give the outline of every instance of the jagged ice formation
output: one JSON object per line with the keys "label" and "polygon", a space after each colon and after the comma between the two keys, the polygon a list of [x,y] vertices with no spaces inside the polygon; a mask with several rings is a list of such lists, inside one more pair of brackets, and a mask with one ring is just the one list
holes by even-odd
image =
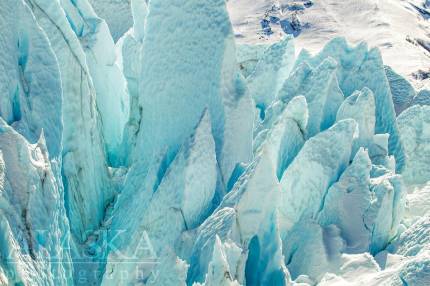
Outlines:
{"label": "jagged ice formation", "polygon": [[236,45],[224,0],[131,0],[131,14],[112,11],[121,5],[112,0],[2,0],[0,7],[0,140],[0,285],[363,285],[428,285],[430,281],[430,115],[428,90],[416,92],[409,83],[383,62],[379,51],[363,43],[353,47],[341,38],[333,39],[315,56],[303,49],[296,57],[293,39],[289,37],[270,45]]}

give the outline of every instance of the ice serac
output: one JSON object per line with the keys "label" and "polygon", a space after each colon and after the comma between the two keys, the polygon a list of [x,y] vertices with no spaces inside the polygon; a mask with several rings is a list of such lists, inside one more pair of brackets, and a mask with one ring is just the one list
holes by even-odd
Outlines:
{"label": "ice serac", "polygon": [[324,201],[324,206],[319,215],[319,221],[321,225],[326,226],[333,224],[337,225],[341,231],[346,243],[346,252],[351,253],[358,253],[367,251],[368,249],[371,232],[363,222],[365,213],[371,204],[372,196],[369,188],[370,180],[371,162],[367,153],[364,149],[360,149],[354,158],[353,162],[348,167],[342,174],[339,180],[330,188]]}
{"label": "ice serac", "polygon": [[133,18],[133,32],[135,37],[138,41],[142,41],[144,34],[145,21],[147,13],[148,13],[147,8],[147,4],[146,0],[132,0],[131,2],[131,6]]}
{"label": "ice serac", "polygon": [[212,259],[208,266],[208,271],[205,280],[204,284],[196,283],[196,285],[213,286],[236,286],[240,285],[232,276],[230,268],[228,261],[228,258],[225,252],[223,244],[217,235],[215,239],[215,244],[213,248]]}
{"label": "ice serac", "polygon": [[[253,108],[235,60],[234,38],[224,0],[216,0],[208,2],[175,0],[170,2],[154,0],[149,3],[143,42],[143,59],[140,87],[139,107],[142,115],[134,157],[145,158],[149,164],[163,149],[167,148],[169,154],[174,154],[182,143],[191,133],[204,109],[208,107],[212,120],[212,127],[221,168],[226,182],[237,163],[249,160],[251,155],[252,123],[247,120],[236,121],[238,114],[242,114],[246,118],[253,116]],[[238,131],[250,133],[246,136],[234,137],[229,142],[229,136],[236,136]],[[231,149],[224,149],[224,145],[235,148],[233,153]],[[167,114],[176,116],[164,116]]]}
{"label": "ice serac", "polygon": [[64,199],[58,169],[55,164],[51,164],[43,132],[38,142],[30,144],[23,136],[19,134],[0,117],[0,242],[0,269],[3,274],[2,281],[3,285],[69,285],[73,283],[72,278],[71,259],[69,243],[69,226],[64,206]]}
{"label": "ice serac", "polygon": [[346,243],[345,253],[358,253],[369,252],[375,254],[384,249],[389,242],[397,235],[401,216],[404,208],[404,191],[400,177],[388,172],[380,176],[372,178],[372,165],[366,150],[361,148],[355,156],[353,161],[343,173],[337,182],[329,189],[324,201],[324,206],[319,214],[318,219],[319,223],[324,226],[334,224],[341,230],[341,234]]}
{"label": "ice serac", "polygon": [[309,116],[306,135],[309,138],[330,127],[335,121],[336,112],[344,98],[342,91],[339,89],[338,82],[336,75],[337,64],[332,58],[327,58],[320,64],[314,68],[305,63],[301,64],[291,75],[285,82],[278,94],[278,99],[284,102],[288,102],[297,95],[304,95],[308,103],[309,111]]}
{"label": "ice serac", "polygon": [[353,144],[353,155],[357,152],[360,147],[364,147],[369,150],[372,146],[374,141],[375,125],[375,100],[372,91],[365,87],[362,91],[357,91],[345,99],[337,111],[336,120],[338,121],[349,118],[353,119],[357,122],[359,131],[358,137]]}
{"label": "ice serac", "polygon": [[369,88],[374,93],[376,108],[376,120],[375,133],[386,133],[390,134],[389,141],[389,151],[390,155],[394,155],[396,159],[396,169],[400,172],[403,168],[403,162],[404,154],[402,144],[399,137],[399,133],[396,121],[396,115],[389,83],[384,68],[380,52],[376,47],[369,50],[366,44],[362,43],[353,48],[349,46],[344,38],[336,38],[325,45],[322,51],[314,57],[303,57],[307,63],[314,67],[318,66],[328,57],[332,57],[338,64],[336,71],[339,86],[346,98],[355,91],[360,90],[365,87]]}
{"label": "ice serac", "polygon": [[85,241],[89,233],[97,229],[103,219],[106,207],[112,200],[115,191],[111,186],[105,157],[101,131],[101,125],[96,104],[96,93],[86,60],[86,56],[66,14],[59,1],[35,0],[29,0],[30,6],[37,21],[46,33],[57,59],[60,71],[63,95],[62,116],[63,124],[62,149],[62,166],[61,171],[65,195],[65,204],[70,223],[71,231],[76,241],[81,243]]}
{"label": "ice serac", "polygon": [[348,165],[350,158],[353,141],[356,136],[357,130],[357,125],[355,121],[351,119],[346,119],[337,123],[329,129],[308,140],[282,177],[281,182],[281,199],[278,207],[280,212],[282,222],[281,229],[285,234],[301,217],[315,217],[321,208],[323,200],[329,187],[333,184]]}
{"label": "ice serac", "polygon": [[250,93],[261,113],[267,108],[276,97],[283,83],[288,76],[294,64],[294,46],[292,37],[286,37],[286,38],[268,47],[263,54],[257,63],[254,70],[247,79],[247,83],[250,91]]}
{"label": "ice serac", "polygon": [[308,117],[308,112],[306,99],[302,96],[299,96],[292,99],[272,125],[268,122],[265,122],[259,126],[259,132],[254,141],[254,148],[256,151],[260,148],[262,144],[271,144],[270,152],[272,157],[272,161],[276,164],[276,173],[279,180],[287,168],[298,153],[306,141],[304,133],[306,129]]}
{"label": "ice serac", "polygon": [[430,106],[426,105],[414,105],[402,113],[397,119],[401,137],[405,151],[405,166],[403,174],[403,178],[407,184],[423,184],[430,180],[430,143],[429,145],[430,136],[429,132],[430,128]]}
{"label": "ice serac", "polygon": [[2,34],[0,41],[0,48],[3,52],[0,62],[0,116],[5,119],[7,123],[11,125],[31,143],[35,143],[38,139],[43,128],[50,157],[58,157],[61,153],[62,121],[62,90],[59,67],[53,50],[46,34],[38,24],[27,4],[23,0],[16,1],[4,0],[0,6],[0,27]]}
{"label": "ice serac", "polygon": [[[214,140],[211,131],[211,123],[209,113],[205,111],[193,135],[187,139],[171,163],[167,166],[160,165],[166,170],[160,170],[159,174],[165,173],[161,181],[147,189],[143,188],[137,191],[149,193],[148,201],[142,201],[138,208],[140,208],[140,216],[134,216],[135,212],[130,213],[134,215],[126,218],[136,223],[127,225],[132,227],[127,230],[127,234],[133,239],[124,241],[119,240],[116,247],[122,251],[122,255],[127,254],[132,254],[135,248],[139,246],[139,242],[145,232],[151,240],[155,253],[160,253],[167,247],[173,248],[176,241],[183,231],[195,228],[202,223],[211,208],[211,204],[215,193],[217,177],[217,170]],[[109,258],[104,283],[110,285],[116,283],[133,283],[134,280],[121,280],[121,269],[128,267],[136,268],[140,264],[121,263],[113,251]],[[114,212],[112,227],[118,226],[118,230],[124,230],[123,226],[115,222],[116,213]],[[128,205],[121,205],[118,211],[124,213],[124,208]],[[133,195],[122,192],[121,196]],[[137,257],[144,261],[145,257]]]}
{"label": "ice serac", "polygon": [[[215,251],[214,246],[218,237],[224,243],[235,243],[241,250],[238,258],[229,260],[230,275],[235,268],[234,275],[230,276],[231,280],[237,280],[240,284],[255,285],[283,285],[290,279],[283,260],[281,242],[276,211],[276,204],[279,194],[279,184],[276,174],[277,161],[273,156],[280,147],[278,145],[272,146],[270,136],[257,152],[255,159],[241,176],[232,189],[224,198],[220,205],[215,211],[197,230],[196,236],[187,256],[190,264],[187,280],[189,285],[195,282],[203,282],[209,273]],[[277,137],[276,132],[272,137]]]}
{"label": "ice serac", "polygon": [[111,36],[106,22],[97,16],[87,1],[79,1],[74,4],[68,1],[62,1],[67,19],[80,42],[83,50],[86,56],[86,61],[88,68],[96,94],[96,99],[97,109],[100,116],[102,134],[107,154],[108,161],[111,166],[116,166],[121,165],[122,158],[119,158],[119,152],[123,137],[123,130],[129,116],[129,106],[126,81],[116,62],[115,46]]}

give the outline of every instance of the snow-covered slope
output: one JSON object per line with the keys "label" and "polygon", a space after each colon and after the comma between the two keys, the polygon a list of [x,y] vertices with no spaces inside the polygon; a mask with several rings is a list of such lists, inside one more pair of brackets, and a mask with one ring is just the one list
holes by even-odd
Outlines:
{"label": "snow-covered slope", "polygon": [[[427,10],[430,3],[398,1],[290,1],[158,0],[115,1],[111,0],[3,0],[0,4],[0,134],[0,285],[302,285],[430,285],[430,108],[430,91],[415,89],[426,82],[404,73],[421,69],[427,56],[421,49],[426,40]],[[406,53],[402,34],[416,32],[407,42],[413,53]],[[417,17],[408,22],[405,15]],[[364,39],[371,43],[354,44]]]}
{"label": "snow-covered slope", "polygon": [[430,6],[426,6],[424,0],[347,0],[343,1],[329,0],[301,0],[297,1],[285,0],[258,0],[254,1],[242,0],[229,0],[228,6],[238,42],[251,43],[272,42],[281,39],[285,33],[294,34],[297,50],[304,48],[313,53],[318,52],[329,39],[338,36],[344,37],[351,43],[367,42],[369,46],[379,48],[386,64],[391,66],[394,70],[411,81],[418,89],[428,85],[430,80],[424,80],[428,77],[430,62],[430,38],[429,34],[430,24]]}

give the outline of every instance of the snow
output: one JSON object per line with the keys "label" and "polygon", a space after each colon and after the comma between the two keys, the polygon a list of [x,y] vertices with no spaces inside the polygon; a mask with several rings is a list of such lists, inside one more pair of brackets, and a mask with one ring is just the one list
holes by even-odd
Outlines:
{"label": "snow", "polygon": [[[339,1],[333,0],[318,1],[258,0],[251,3],[246,0],[236,0],[227,2],[236,37],[238,42],[252,44],[274,42],[286,35],[281,24],[284,20],[292,22],[295,17],[299,19],[300,27],[300,33],[295,38],[295,45],[298,52],[304,48],[314,54],[321,50],[327,41],[336,37],[345,37],[348,42],[355,44],[366,42],[372,47],[380,48],[384,62],[413,84],[416,89],[420,89],[429,84],[429,80],[421,80],[417,78],[419,71],[428,71],[430,60],[427,50],[415,41],[419,39],[428,43],[430,39],[428,34],[429,22],[414,6],[424,9],[423,1],[401,0],[381,0],[377,1],[369,0],[358,1],[354,0]],[[279,19],[270,25],[273,34],[268,35],[263,32],[261,21],[265,19],[270,20],[271,16]],[[290,8],[292,2],[300,4],[310,2],[311,6],[299,11]]]}

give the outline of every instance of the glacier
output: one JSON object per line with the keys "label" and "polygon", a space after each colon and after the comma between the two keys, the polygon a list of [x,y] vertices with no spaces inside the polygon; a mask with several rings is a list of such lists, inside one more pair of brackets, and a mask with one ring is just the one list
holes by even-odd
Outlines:
{"label": "glacier", "polygon": [[0,142],[0,285],[252,285],[429,285],[430,278],[430,92],[425,89],[418,90],[384,61],[380,51],[363,43],[352,46],[343,38],[331,38],[318,54],[297,48],[294,37],[286,36],[276,42],[237,43],[226,0],[130,0],[2,0],[0,6]]}

